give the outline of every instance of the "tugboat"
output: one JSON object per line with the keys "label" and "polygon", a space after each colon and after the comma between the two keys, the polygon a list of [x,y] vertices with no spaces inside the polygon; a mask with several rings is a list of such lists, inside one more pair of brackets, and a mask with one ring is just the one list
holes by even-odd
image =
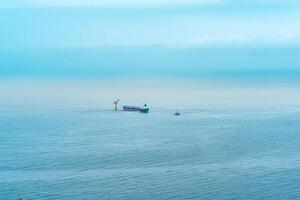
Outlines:
{"label": "tugboat", "polygon": [[182,114],[177,111],[173,114],[177,116],[181,115]]}
{"label": "tugboat", "polygon": [[149,107],[148,109],[147,104],[144,104],[144,107],[132,106],[128,105],[124,105],[123,107],[123,111],[138,112],[144,113],[148,113],[149,111]]}

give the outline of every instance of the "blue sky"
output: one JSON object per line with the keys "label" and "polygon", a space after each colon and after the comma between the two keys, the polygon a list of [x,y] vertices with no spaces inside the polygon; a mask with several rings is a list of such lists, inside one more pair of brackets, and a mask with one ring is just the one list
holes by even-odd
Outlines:
{"label": "blue sky", "polygon": [[[78,77],[82,74],[88,76],[92,75],[98,77],[130,74],[135,73],[139,75],[146,73],[157,76],[162,75],[176,76],[180,75],[191,76],[219,74],[229,74],[234,70],[238,70],[240,75],[249,73],[253,75],[276,74],[294,75],[300,71],[299,61],[300,45],[300,0],[172,0],[26,0],[0,0],[0,77],[29,76],[74,76]],[[230,75],[235,76],[236,72]]]}

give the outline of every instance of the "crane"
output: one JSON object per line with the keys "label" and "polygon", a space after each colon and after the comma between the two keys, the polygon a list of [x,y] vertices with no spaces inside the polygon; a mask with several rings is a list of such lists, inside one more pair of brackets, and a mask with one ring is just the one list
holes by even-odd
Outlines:
{"label": "crane", "polygon": [[120,100],[120,99],[115,100],[117,101],[113,101],[115,111],[116,110],[118,110],[118,108],[117,107]]}

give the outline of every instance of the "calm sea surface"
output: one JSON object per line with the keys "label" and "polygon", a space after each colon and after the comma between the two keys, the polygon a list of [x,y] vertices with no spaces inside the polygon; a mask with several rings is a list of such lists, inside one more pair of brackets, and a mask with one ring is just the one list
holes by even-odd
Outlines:
{"label": "calm sea surface", "polygon": [[181,109],[182,115],[178,117],[173,115],[174,110],[154,108],[147,114],[122,112],[94,107],[87,108],[73,107],[74,108],[36,109],[1,108],[0,113],[0,200],[15,200],[21,194],[24,200],[69,200],[144,199],[210,199],[214,200],[235,199],[300,199],[300,108],[238,109]]}

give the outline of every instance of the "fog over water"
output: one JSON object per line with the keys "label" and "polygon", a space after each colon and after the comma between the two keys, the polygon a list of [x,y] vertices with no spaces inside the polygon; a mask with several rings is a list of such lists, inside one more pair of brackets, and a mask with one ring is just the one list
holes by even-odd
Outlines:
{"label": "fog over water", "polygon": [[0,87],[1,105],[36,106],[60,106],[98,106],[102,108],[111,108],[113,99],[121,99],[121,104],[127,104],[142,105],[146,103],[153,107],[166,108],[180,108],[223,107],[243,107],[248,108],[259,106],[281,106],[285,107],[292,106],[299,106],[300,102],[300,86],[295,83],[254,80],[246,81],[205,80],[200,81],[189,79],[151,79],[117,79],[95,80],[2,80]]}

